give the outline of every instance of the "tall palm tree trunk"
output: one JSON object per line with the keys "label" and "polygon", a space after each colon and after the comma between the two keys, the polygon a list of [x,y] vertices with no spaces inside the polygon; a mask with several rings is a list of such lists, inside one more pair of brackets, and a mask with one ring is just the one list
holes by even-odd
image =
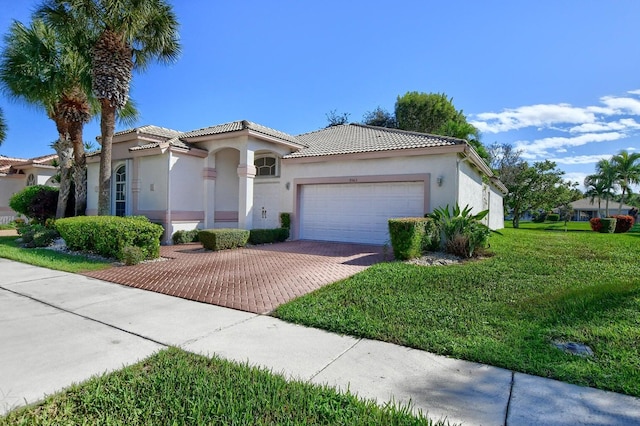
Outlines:
{"label": "tall palm tree trunk", "polygon": [[73,122],[70,126],[70,137],[73,147],[73,178],[75,189],[75,207],[74,212],[75,216],[80,216],[85,215],[87,199],[87,184],[86,161],[86,157],[84,149],[83,136],[83,122]]}
{"label": "tall palm tree trunk", "polygon": [[69,197],[71,186],[71,173],[72,169],[71,165],[73,156],[73,146],[72,144],[65,134],[60,134],[59,139],[52,145],[58,156],[60,172],[60,179],[59,192],[56,211],[56,218],[60,218],[64,217]]}
{"label": "tall palm tree trunk", "polygon": [[101,99],[101,132],[102,136],[101,143],[102,144],[100,158],[99,185],[98,215],[110,215],[111,211],[110,200],[111,202],[111,172],[112,142],[115,129],[116,107],[111,105],[110,99]]}

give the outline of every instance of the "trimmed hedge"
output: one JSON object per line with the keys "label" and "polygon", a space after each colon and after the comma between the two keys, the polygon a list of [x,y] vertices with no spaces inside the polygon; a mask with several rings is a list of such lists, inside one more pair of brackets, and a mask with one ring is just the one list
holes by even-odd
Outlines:
{"label": "trimmed hedge", "polygon": [[284,228],[264,229],[251,229],[249,237],[249,243],[256,245],[259,244],[264,244],[278,242],[282,242],[286,240],[289,236],[289,228]]}
{"label": "trimmed hedge", "polygon": [[629,231],[633,226],[635,222],[633,217],[629,215],[614,215],[610,217],[617,219],[616,220],[616,224],[615,228],[614,233],[625,233]]}
{"label": "trimmed hedge", "polygon": [[589,221],[591,228],[594,232],[600,232],[600,231],[602,227],[601,219],[599,218],[591,218]]}
{"label": "trimmed hedge", "polygon": [[201,242],[204,248],[214,251],[239,247],[243,247],[247,244],[250,235],[250,231],[241,229],[229,229],[223,228],[221,229],[208,229],[199,231],[198,236],[199,241]]}
{"label": "trimmed hedge", "polygon": [[420,257],[423,252],[437,249],[440,244],[439,232],[435,223],[431,218],[405,218],[389,219],[388,223],[391,242],[395,258],[399,260],[405,260]]}
{"label": "trimmed hedge", "polygon": [[546,220],[547,220],[551,222],[558,222],[560,219],[560,215],[556,213],[551,213],[546,216]]}
{"label": "trimmed hedge", "polygon": [[159,258],[160,239],[164,231],[162,226],[149,222],[145,216],[127,217],[105,216],[83,216],[70,218],[60,219],[55,222],[56,228],[64,240],[68,248],[72,250],[84,251],[96,253],[102,256],[124,260],[126,247],[137,247],[141,249],[144,259]]}
{"label": "trimmed hedge", "polygon": [[182,230],[176,231],[172,236],[172,241],[174,245],[185,244],[194,242],[198,242],[198,234],[200,231],[199,229],[189,230],[190,231]]}

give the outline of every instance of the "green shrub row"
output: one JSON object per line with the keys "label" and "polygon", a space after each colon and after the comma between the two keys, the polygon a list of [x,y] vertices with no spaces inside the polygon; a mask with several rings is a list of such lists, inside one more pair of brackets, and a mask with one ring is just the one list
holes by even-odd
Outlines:
{"label": "green shrub row", "polygon": [[115,258],[121,261],[125,259],[125,247],[138,247],[142,252],[144,259],[151,259],[159,257],[160,239],[164,231],[162,226],[149,222],[145,216],[127,217],[105,216],[82,216],[78,217],[60,219],[55,222],[56,228],[64,240],[68,248],[74,250],[92,252],[110,258]]}
{"label": "green shrub row", "polygon": [[555,213],[551,213],[547,215],[546,219],[549,221],[554,222],[558,222],[560,219],[560,214]]}
{"label": "green shrub row", "polygon": [[172,236],[172,241],[174,245],[191,243],[194,242],[198,242],[198,235],[200,231],[198,228],[193,230],[180,230],[175,232]]}
{"label": "green shrub row", "polygon": [[198,236],[199,241],[201,242],[204,248],[214,251],[239,247],[244,247],[247,243],[249,239],[250,231],[241,229],[231,229],[223,228],[221,229],[208,229],[199,231]]}
{"label": "green shrub row", "polygon": [[254,244],[254,245],[272,243],[285,241],[289,236],[289,228],[275,228],[273,229],[254,229],[250,230],[249,243]]}
{"label": "green shrub row", "polygon": [[424,251],[432,251],[438,248],[440,243],[439,231],[434,221],[430,218],[418,218],[405,218],[389,219],[388,224],[391,243],[395,258],[399,260],[405,260],[420,257]]}

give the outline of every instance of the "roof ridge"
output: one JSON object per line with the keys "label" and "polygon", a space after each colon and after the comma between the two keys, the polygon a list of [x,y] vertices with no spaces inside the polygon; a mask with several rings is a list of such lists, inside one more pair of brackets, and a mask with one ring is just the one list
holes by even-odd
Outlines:
{"label": "roof ridge", "polygon": [[459,141],[467,143],[469,142],[467,140],[455,137],[435,134],[431,133],[413,131],[395,128],[391,128],[378,126],[374,126],[361,123],[348,123],[351,125],[378,130],[406,134],[410,134],[418,136],[426,136],[445,139],[448,140]]}

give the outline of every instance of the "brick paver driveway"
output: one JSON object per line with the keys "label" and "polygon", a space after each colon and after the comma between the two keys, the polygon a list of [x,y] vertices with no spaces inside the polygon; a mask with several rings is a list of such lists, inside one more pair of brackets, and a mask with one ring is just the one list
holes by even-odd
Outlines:
{"label": "brick paver driveway", "polygon": [[99,279],[193,300],[256,313],[268,313],[279,305],[333,282],[350,276],[383,259],[383,248],[378,246],[306,241],[289,242],[216,252],[205,251],[200,244],[161,246],[161,256],[170,260],[129,266],[115,267],[100,271],[89,272],[84,275]]}

